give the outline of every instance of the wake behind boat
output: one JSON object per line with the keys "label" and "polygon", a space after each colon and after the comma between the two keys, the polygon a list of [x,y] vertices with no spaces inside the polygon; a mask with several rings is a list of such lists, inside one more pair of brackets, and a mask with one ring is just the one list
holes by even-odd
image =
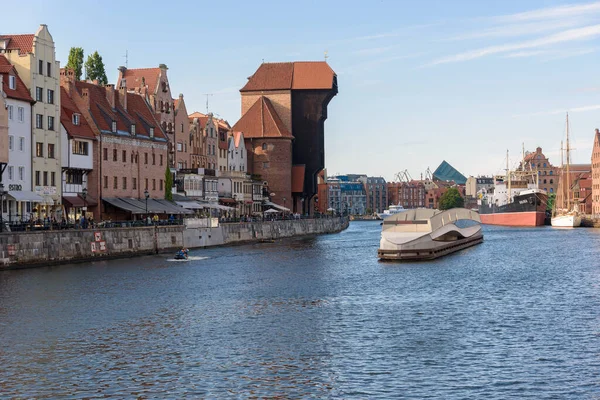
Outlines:
{"label": "wake behind boat", "polygon": [[406,210],[386,218],[383,223],[380,245],[377,256],[382,260],[430,260],[482,243],[483,237],[480,225],[481,221],[477,212],[461,208],[456,208],[444,211],[422,208]]}

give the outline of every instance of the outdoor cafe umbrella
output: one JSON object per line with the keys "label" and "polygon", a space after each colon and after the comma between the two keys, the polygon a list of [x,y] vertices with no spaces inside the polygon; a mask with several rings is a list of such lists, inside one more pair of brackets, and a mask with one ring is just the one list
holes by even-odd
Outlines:
{"label": "outdoor cafe umbrella", "polygon": [[335,209],[330,207],[330,208],[327,209],[327,211],[335,211]]}
{"label": "outdoor cafe umbrella", "polygon": [[274,209],[268,209],[270,210],[267,210],[263,213],[267,214],[277,213],[281,212]]}

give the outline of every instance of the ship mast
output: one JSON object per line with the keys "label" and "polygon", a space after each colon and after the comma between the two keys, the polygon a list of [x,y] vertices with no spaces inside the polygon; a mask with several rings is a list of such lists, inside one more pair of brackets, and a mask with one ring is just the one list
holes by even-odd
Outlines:
{"label": "ship mast", "polygon": [[566,118],[566,174],[567,172],[566,180],[567,200],[566,205],[568,210],[570,210],[571,202],[571,196],[570,173],[570,155],[569,132],[569,127],[568,112]]}
{"label": "ship mast", "polygon": [[511,176],[509,168],[509,151],[507,148],[506,155],[506,169],[507,189],[507,203],[508,205],[511,201]]}

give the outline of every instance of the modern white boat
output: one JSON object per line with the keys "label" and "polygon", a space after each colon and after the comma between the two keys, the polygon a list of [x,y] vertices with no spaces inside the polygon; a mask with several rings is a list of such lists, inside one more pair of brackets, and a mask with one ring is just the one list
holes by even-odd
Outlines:
{"label": "modern white boat", "polygon": [[[572,228],[581,226],[581,215],[579,209],[578,203],[574,197],[573,189],[571,184],[570,163],[569,122],[567,113],[566,120],[566,165],[562,165],[561,174],[559,181],[559,185],[552,213],[551,224],[554,227]],[[561,141],[561,165],[563,150]]]}
{"label": "modern white boat", "polygon": [[398,204],[399,205],[390,205],[388,209],[384,210],[384,212],[382,213],[377,213],[377,215],[378,219],[382,219],[382,220],[392,215],[394,215],[403,211],[405,211],[404,207],[402,205]]}
{"label": "modern white boat", "polygon": [[483,241],[483,234],[481,230],[481,222],[478,212],[462,208],[456,208],[444,211],[421,208],[407,210],[388,217],[382,222],[382,231],[378,256],[382,260],[428,260],[438,258],[478,244]]}

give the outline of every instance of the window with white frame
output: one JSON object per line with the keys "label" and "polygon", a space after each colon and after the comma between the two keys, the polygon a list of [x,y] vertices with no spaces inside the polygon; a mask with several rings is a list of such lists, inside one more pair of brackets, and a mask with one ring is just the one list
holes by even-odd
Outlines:
{"label": "window with white frame", "polygon": [[117,132],[117,123],[116,121],[112,121],[112,132],[115,133]]}
{"label": "window with white frame", "polygon": [[13,107],[14,106],[10,105],[8,107],[8,112],[9,120],[13,120]]}
{"label": "window with white frame", "polygon": [[180,152],[183,150],[183,147],[181,142],[178,142],[177,145],[177,151]]}
{"label": "window with white frame", "polygon": [[25,110],[24,107],[18,107],[18,121],[22,123],[23,121],[24,123],[24,114]]}
{"label": "window with white frame", "polygon": [[19,151],[23,152],[24,151],[25,143],[25,138],[23,137],[19,137]]}
{"label": "window with white frame", "polygon": [[72,121],[73,125],[77,125],[76,126],[80,125],[80,114],[76,113],[74,113],[72,117]]}
{"label": "window with white frame", "polygon": [[13,180],[14,176],[14,168],[13,166],[9,166],[8,169],[8,178],[9,180]]}
{"label": "window with white frame", "polygon": [[9,135],[9,150],[13,150],[14,148],[14,137],[13,135]]}
{"label": "window with white frame", "polygon": [[19,180],[23,181],[24,179],[24,172],[25,168],[23,166],[19,166],[18,168],[19,176]]}
{"label": "window with white frame", "polygon": [[13,90],[17,89],[16,88],[16,77],[11,75],[10,77],[9,75],[9,88]]}

